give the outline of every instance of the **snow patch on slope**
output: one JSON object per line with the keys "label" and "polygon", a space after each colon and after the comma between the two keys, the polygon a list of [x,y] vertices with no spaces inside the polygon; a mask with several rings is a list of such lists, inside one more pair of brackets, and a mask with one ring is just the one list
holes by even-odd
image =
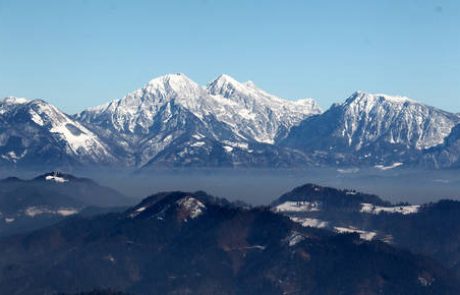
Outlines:
{"label": "snow patch on slope", "polygon": [[70,181],[68,180],[63,177],[62,177],[55,175],[47,175],[45,178],[46,181],[52,181],[58,183],[64,183]]}
{"label": "snow patch on slope", "polygon": [[368,203],[362,203],[361,206],[360,212],[363,213],[373,214],[377,214],[377,215],[383,212],[386,213],[394,213],[406,215],[411,214],[417,213],[419,211],[420,205],[414,205],[394,206],[388,207],[378,206]]}
{"label": "snow patch on slope", "polygon": [[67,208],[51,209],[44,207],[37,207],[34,206],[26,208],[25,212],[24,212],[26,216],[33,217],[35,217],[41,215],[57,215],[64,216],[64,217],[73,215],[78,213],[78,210],[74,208]]}
{"label": "snow patch on slope", "polygon": [[369,231],[360,230],[356,228],[352,227],[334,227],[335,231],[339,233],[358,233],[361,239],[370,241],[371,240],[377,235],[377,233]]}
{"label": "snow patch on slope", "polygon": [[186,217],[193,219],[198,217],[203,214],[203,213],[206,208],[206,206],[200,201],[195,198],[191,197],[186,197],[177,201],[178,206],[186,211],[188,216]]}
{"label": "snow patch on slope", "polygon": [[374,167],[380,170],[384,171],[393,169],[399,167],[403,165],[404,164],[400,162],[396,162],[392,164],[387,166],[383,165],[375,165]]}
{"label": "snow patch on slope", "polygon": [[287,242],[290,247],[292,247],[296,245],[305,239],[305,237],[300,233],[295,231],[291,231],[287,237],[285,238],[285,242]]}
{"label": "snow patch on slope", "polygon": [[319,202],[297,201],[287,201],[283,203],[278,205],[274,208],[275,212],[313,212],[318,211],[320,210],[320,206]]}
{"label": "snow patch on slope", "polygon": [[328,226],[328,222],[319,219],[313,218],[294,217],[290,217],[291,220],[302,225],[304,227],[324,228]]}

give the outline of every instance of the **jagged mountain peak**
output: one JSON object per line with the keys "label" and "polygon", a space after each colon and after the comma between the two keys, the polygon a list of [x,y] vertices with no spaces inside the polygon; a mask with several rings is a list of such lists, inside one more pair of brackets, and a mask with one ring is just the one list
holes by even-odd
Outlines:
{"label": "jagged mountain peak", "polygon": [[285,101],[280,98],[273,95],[269,94],[262,90],[256,87],[256,86],[252,81],[249,83],[242,83],[238,81],[232,77],[226,74],[222,74],[208,85],[207,89],[211,94],[216,95],[221,95],[226,98],[234,100],[241,103],[253,103],[253,100],[264,101]]}
{"label": "jagged mountain peak", "polygon": [[392,165],[410,162],[426,149],[442,144],[455,125],[459,123],[459,118],[453,114],[415,101],[407,97],[361,92],[356,92],[340,104],[335,104],[323,114],[314,118],[304,120],[297,128],[293,128],[285,141],[288,146],[303,149],[307,151],[320,151],[330,156],[326,161],[340,162],[343,154],[348,154],[343,164],[363,165],[365,163]]}
{"label": "jagged mountain peak", "polygon": [[43,99],[36,98],[32,99],[20,97],[9,96],[0,101],[0,106],[4,109],[20,109],[41,110],[44,112],[50,113],[51,112],[65,114],[52,104]]}
{"label": "jagged mountain peak", "polygon": [[[253,85],[246,85],[225,74],[221,75],[205,88],[199,85],[183,74],[169,74],[154,79],[147,83],[144,87],[132,92],[121,99],[105,105],[87,110],[75,116],[81,121],[99,132],[102,137],[106,137],[109,130],[121,135],[117,143],[121,143],[121,149],[130,154],[137,153],[138,149],[142,149],[141,154],[137,163],[146,163],[169,145],[173,148],[172,142],[181,137],[183,142],[187,137],[191,145],[196,141],[192,135],[198,131],[180,129],[176,126],[193,126],[201,128],[200,134],[206,134],[208,142],[237,145],[243,142],[247,142],[274,143],[276,138],[285,135],[290,128],[308,116],[319,112],[315,103],[310,100],[293,101],[285,100],[269,94],[257,88]],[[154,144],[147,147],[146,139]],[[204,142],[200,141],[196,143],[201,146]],[[161,140],[160,145],[154,140]]]}
{"label": "jagged mountain peak", "polygon": [[222,74],[218,77],[207,86],[209,93],[215,96],[221,96],[231,101],[233,101],[248,108],[254,107],[255,104],[265,103],[270,103],[284,101],[279,98],[275,96],[271,95],[256,87],[253,82],[251,86],[245,83],[242,83],[230,76],[225,74]]}
{"label": "jagged mountain peak", "polygon": [[117,107],[121,107],[130,112],[142,111],[145,108],[151,108],[152,106],[162,104],[168,101],[176,99],[181,100],[192,100],[204,95],[205,89],[182,73],[176,73],[174,74],[167,74],[150,80],[145,86],[134,91],[128,94],[121,99],[115,100],[108,104],[104,104],[99,107],[93,108],[93,110],[98,110]]}
{"label": "jagged mountain peak", "polygon": [[153,217],[161,219],[165,217],[168,213],[168,211],[173,210],[174,214],[178,216],[181,220],[193,219],[201,215],[208,208],[218,206],[235,208],[239,206],[224,199],[212,196],[202,191],[194,192],[188,192],[177,191],[173,192],[161,192],[153,195],[145,199],[136,206],[127,210],[126,215],[130,218],[145,218],[149,219]]}
{"label": "jagged mountain peak", "polygon": [[160,104],[172,99],[180,97],[193,97],[203,93],[204,88],[199,85],[182,73],[176,73],[172,74],[167,74],[152,79],[142,87],[139,88],[118,99],[92,107],[90,107],[81,113],[76,115],[78,117],[83,115],[86,113],[100,113],[106,111],[112,112],[116,109],[122,108],[123,110],[133,112],[142,111],[142,107],[148,107],[154,104]]}
{"label": "jagged mountain peak", "polygon": [[286,103],[291,101],[280,98],[274,95],[268,93],[261,89],[251,80],[244,82],[240,82],[234,78],[226,74],[222,74],[209,84],[207,88],[211,94],[216,95],[221,95],[227,98],[232,99],[243,96],[244,97],[250,97],[261,102],[267,102]]}
{"label": "jagged mountain peak", "polygon": [[3,104],[23,104],[29,102],[29,100],[25,98],[12,96],[7,96],[0,102]]}
{"label": "jagged mountain peak", "polygon": [[226,74],[221,74],[214,80],[208,85],[208,89],[214,94],[214,92],[222,91],[222,88],[237,89],[241,90],[246,86],[232,77]]}
{"label": "jagged mountain peak", "polygon": [[151,79],[148,84],[152,84],[156,83],[160,81],[165,82],[170,82],[175,83],[173,82],[188,81],[192,81],[190,78],[183,73],[177,72],[179,73],[170,73]]}
{"label": "jagged mountain peak", "polygon": [[0,155],[3,160],[14,164],[24,161],[30,161],[34,163],[41,163],[41,157],[47,158],[43,162],[55,163],[55,159],[62,158],[63,163],[71,162],[92,163],[106,163],[114,159],[109,148],[92,132],[87,128],[61,111],[53,105],[41,99],[28,100],[9,97],[0,104],[0,113],[2,117],[2,127],[6,130],[3,135],[6,143],[0,149]]}
{"label": "jagged mountain peak", "polygon": [[316,114],[321,113],[321,109],[316,101],[311,98],[306,98],[298,100],[292,100],[284,99],[268,93],[260,88],[251,80],[242,83],[230,76],[225,74],[222,74],[207,86],[207,90],[214,95],[219,95],[236,102],[244,105],[249,108],[252,108],[256,105],[267,106],[279,113],[288,110],[301,113]]}
{"label": "jagged mountain peak", "polygon": [[394,104],[417,103],[416,101],[408,97],[404,96],[395,96],[384,94],[379,94],[381,93],[376,94],[363,91],[355,91],[348,99],[347,97],[346,101],[342,104],[347,106],[351,105],[362,104],[390,103]]}
{"label": "jagged mountain peak", "polygon": [[32,99],[22,98],[11,96],[9,96],[0,101],[0,114],[6,114],[13,111],[18,110],[23,110],[26,112],[34,113],[36,111],[45,109],[49,111],[48,112],[56,110],[56,108],[50,104],[43,100],[39,99]]}
{"label": "jagged mountain peak", "polygon": [[169,94],[173,92],[177,94],[187,95],[191,95],[195,92],[202,92],[202,87],[200,86],[184,74],[182,73],[176,73],[174,74],[167,74],[154,79],[150,80],[144,88],[145,92],[158,92],[169,93]]}
{"label": "jagged mountain peak", "polygon": [[0,106],[7,109],[21,109],[40,110],[48,113],[52,112],[57,113],[64,113],[58,109],[58,108],[46,101],[42,99],[31,99],[20,97],[9,96],[0,101]]}
{"label": "jagged mountain peak", "polygon": [[[352,96],[347,99],[344,104],[338,106],[344,109],[343,119],[345,123],[345,135],[349,138],[350,146],[354,142],[359,148],[377,139],[382,139],[391,144],[398,144],[421,150],[441,144],[458,120],[453,114],[419,103],[412,99],[404,96],[393,96],[382,94],[372,94],[364,92],[355,92]],[[356,136],[357,132],[361,132],[360,136]]]}
{"label": "jagged mountain peak", "polygon": [[226,83],[241,84],[236,79],[229,75],[224,73],[222,73],[212,82],[209,84],[217,84],[222,83],[220,84]]}
{"label": "jagged mountain peak", "polygon": [[206,96],[206,90],[182,73],[164,75],[151,80],[144,86],[128,94],[120,99],[88,109],[74,116],[85,123],[94,123],[96,120],[98,125],[104,125],[109,128],[127,134],[148,133],[154,122],[156,115],[163,110],[171,110],[171,106],[165,107],[167,105],[180,105],[188,109],[195,108],[203,103]]}

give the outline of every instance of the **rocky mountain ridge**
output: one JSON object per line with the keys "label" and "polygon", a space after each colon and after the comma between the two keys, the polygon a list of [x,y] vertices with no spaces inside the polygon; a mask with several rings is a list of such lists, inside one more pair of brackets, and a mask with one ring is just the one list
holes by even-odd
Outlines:
{"label": "rocky mountain ridge", "polygon": [[332,166],[349,167],[362,166],[395,167],[404,166],[455,167],[460,157],[460,151],[456,146],[454,128],[460,124],[459,115],[422,104],[406,97],[356,92],[343,103],[334,105],[323,113],[315,101],[311,99],[293,101],[280,98],[263,91],[252,82],[241,83],[227,75],[221,75],[206,87],[202,87],[181,73],[166,75],[152,80],[143,87],[118,100],[85,110],[71,117],[42,100],[31,100],[9,97],[0,102],[0,163],[4,166],[26,167],[32,165],[46,165],[50,167],[75,166],[111,166],[147,169],[158,167],[264,167],[269,168],[286,167]]}

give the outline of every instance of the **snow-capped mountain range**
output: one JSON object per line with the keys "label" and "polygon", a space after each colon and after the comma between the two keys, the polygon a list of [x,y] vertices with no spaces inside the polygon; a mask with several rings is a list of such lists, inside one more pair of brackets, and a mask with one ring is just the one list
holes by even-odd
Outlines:
{"label": "snow-capped mountain range", "polygon": [[450,134],[453,127],[460,123],[460,117],[456,114],[451,113],[419,103],[407,97],[372,94],[361,92],[356,92],[343,103],[334,105],[320,116],[308,118],[292,129],[287,138],[282,141],[281,145],[302,150],[307,153],[314,153],[327,160],[347,164],[389,164],[403,162],[416,162],[422,154],[427,153],[430,148],[443,144],[445,138]]}
{"label": "snow-capped mountain range", "polygon": [[[178,161],[192,164],[195,155],[204,151],[207,156],[219,149],[230,155],[234,149],[248,152],[250,144],[273,144],[278,137],[285,136],[289,129],[307,117],[322,112],[316,103],[310,99],[296,101],[284,100],[260,90],[252,83],[240,83],[226,75],[221,75],[206,88],[195,83],[183,74],[171,74],[154,79],[142,88],[137,90],[118,100],[86,110],[74,117],[107,141],[117,140],[112,142],[125,155],[129,165],[143,166],[156,157],[165,157],[162,152],[172,149],[179,156],[170,155]],[[184,143],[184,148],[178,151],[177,147]],[[235,162],[231,158],[223,162]],[[220,158],[227,158],[224,153]],[[179,157],[185,158],[179,161]]]}
{"label": "snow-capped mountain range", "polygon": [[[324,113],[313,99],[291,100],[283,99],[261,90],[252,81],[241,83],[227,75],[221,75],[205,87],[198,85],[182,73],[166,75],[152,80],[143,87],[130,93],[123,98],[98,106],[87,109],[75,115],[68,115],[42,100],[31,100],[9,97],[0,102],[0,155],[2,165],[104,165],[125,167],[186,166],[300,167],[311,165],[390,165],[395,163],[418,164],[438,155],[426,156],[437,147],[442,146],[454,127],[460,123],[460,116],[413,101],[409,98],[356,92],[342,104],[335,104]],[[442,166],[450,166],[444,158]]]}
{"label": "snow-capped mountain range", "polygon": [[42,100],[27,100],[22,98],[6,97],[0,104],[0,148],[1,160],[3,164],[10,163],[15,164],[19,163],[30,164],[49,164],[53,165],[66,164],[105,164],[112,163],[115,158],[111,153],[110,149],[98,136],[78,122],[51,105]]}

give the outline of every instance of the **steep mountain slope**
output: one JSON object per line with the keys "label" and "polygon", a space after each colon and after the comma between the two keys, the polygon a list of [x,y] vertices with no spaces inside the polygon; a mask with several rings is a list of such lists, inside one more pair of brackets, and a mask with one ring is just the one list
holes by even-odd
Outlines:
{"label": "steep mountain slope", "polygon": [[443,143],[444,139],[450,134],[451,130],[459,121],[459,116],[435,108],[418,103],[408,98],[356,92],[343,103],[334,105],[327,111],[321,115],[308,118],[301,123],[299,127],[292,128],[290,134],[280,144],[299,149],[309,153],[313,153],[319,158],[323,158],[325,163],[338,163],[362,165],[391,164],[398,162],[413,162],[421,155],[422,151]]}
{"label": "steep mountain slope", "polygon": [[212,95],[221,96],[230,101],[236,110],[230,114],[224,112],[217,115],[218,119],[235,127],[234,131],[238,134],[242,134],[246,139],[253,139],[259,142],[266,143],[274,143],[278,138],[282,138],[291,127],[297,125],[303,119],[312,115],[322,113],[317,103],[311,99],[306,99],[294,101],[285,100],[269,94],[258,88],[251,82],[241,83],[227,75],[222,75],[209,84],[207,88]]}
{"label": "steep mountain slope", "polygon": [[445,138],[444,143],[440,145],[427,150],[424,154],[421,160],[421,165],[426,166],[440,168],[444,168],[449,167],[456,168],[460,167],[460,124],[457,124],[452,130],[449,136]]}
{"label": "steep mountain slope", "polygon": [[53,106],[41,100],[34,100],[30,101],[19,98],[9,97],[0,102],[0,161],[5,165],[37,165],[43,166],[64,165],[93,164],[104,165],[112,162],[114,158],[110,150],[100,139],[97,135]]}
{"label": "steep mountain slope", "polygon": [[354,235],[332,235],[325,231],[301,227],[282,216],[265,209],[243,209],[202,193],[190,193],[175,192],[157,194],[123,213],[105,215],[93,218],[72,218],[58,225],[26,235],[0,240],[0,271],[0,289],[9,294],[35,294],[82,291],[108,287],[134,294],[151,294],[152,290],[162,294],[278,294],[298,293],[307,294],[456,294],[459,288],[451,274],[424,257],[415,256],[406,251],[400,251],[379,242],[363,242]]}
{"label": "steep mountain slope", "polygon": [[31,230],[62,220],[64,217],[76,214],[82,211],[84,208],[93,206],[102,207],[113,207],[130,205],[132,201],[115,190],[100,185],[89,179],[75,177],[71,175],[59,173],[48,173],[29,180],[24,180],[13,177],[7,178],[0,181],[0,236]]}
{"label": "steep mountain slope", "polygon": [[[250,85],[244,85],[225,75],[221,76],[209,85],[206,90],[182,74],[172,74],[153,79],[144,87],[129,94],[123,98],[104,105],[86,110],[75,117],[106,140],[112,145],[117,146],[115,150],[127,159],[126,165],[143,166],[154,161],[157,156],[163,160],[168,159],[170,167],[184,164],[179,158],[177,162],[161,154],[174,152],[186,155],[192,163],[196,157],[201,164],[206,163],[198,154],[190,153],[186,150],[177,151],[177,146],[183,143],[191,147],[202,147],[201,151],[208,160],[210,155],[217,155],[209,163],[218,163],[222,161],[230,166],[241,161],[241,157],[233,161],[233,149],[249,153],[247,146],[252,143],[273,143],[278,134],[283,134],[292,126],[308,116],[320,112],[315,103],[309,100],[295,102],[276,98]],[[230,87],[239,91],[228,92]]]}
{"label": "steep mountain slope", "polygon": [[311,184],[307,184],[285,194],[272,203],[272,210],[287,216],[304,226],[323,228],[338,232],[357,232],[363,240],[381,240],[398,247],[404,248],[434,258],[447,267],[455,271],[460,279],[460,202],[445,200],[434,203],[420,205],[400,204],[392,204],[382,200],[376,196],[365,194],[350,190],[340,190]]}

